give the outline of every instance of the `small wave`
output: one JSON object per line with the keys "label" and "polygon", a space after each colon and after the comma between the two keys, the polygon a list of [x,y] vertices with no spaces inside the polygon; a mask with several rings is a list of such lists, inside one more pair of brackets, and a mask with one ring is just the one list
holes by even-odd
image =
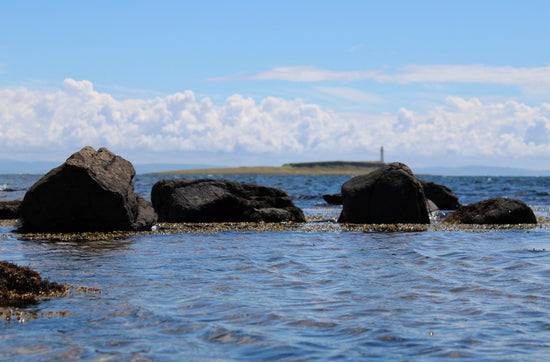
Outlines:
{"label": "small wave", "polygon": [[19,188],[14,188],[10,187],[6,184],[2,184],[4,185],[0,185],[0,191],[7,192],[11,192],[23,190]]}

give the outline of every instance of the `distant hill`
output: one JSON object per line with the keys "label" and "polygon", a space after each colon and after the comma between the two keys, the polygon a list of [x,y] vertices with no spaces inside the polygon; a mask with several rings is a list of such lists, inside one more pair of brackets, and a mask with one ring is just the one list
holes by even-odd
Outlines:
{"label": "distant hill", "polygon": [[213,168],[177,170],[172,171],[156,172],[160,174],[176,174],[180,175],[199,174],[261,174],[267,175],[274,174],[282,175],[311,174],[353,175],[367,173],[383,165],[383,163],[374,161],[355,162],[351,161],[322,161],[320,162],[292,163],[281,165],[283,166],[277,167],[264,166],[250,167]]}
{"label": "distant hill", "polygon": [[[172,163],[163,163],[133,164],[137,174],[149,173],[170,174],[335,174],[354,175],[368,172],[383,164],[378,161],[321,161],[316,162],[290,163],[277,167],[260,166],[256,167],[239,167],[229,168],[211,165],[184,164]],[[465,166],[456,168],[448,167],[412,168],[414,174],[452,176],[550,176],[550,170],[531,170],[518,168],[481,166]],[[48,161],[38,161],[34,162],[0,159],[0,174],[44,174],[53,168],[62,164],[64,160],[58,162]]]}

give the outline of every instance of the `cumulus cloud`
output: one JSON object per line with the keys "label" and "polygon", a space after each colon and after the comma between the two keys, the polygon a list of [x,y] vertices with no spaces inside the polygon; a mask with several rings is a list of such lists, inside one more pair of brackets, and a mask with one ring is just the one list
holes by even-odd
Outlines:
{"label": "cumulus cloud", "polygon": [[273,155],[286,155],[291,161],[305,154],[310,159],[332,155],[336,158],[367,159],[369,150],[376,151],[382,145],[397,158],[401,155],[435,156],[450,153],[456,157],[497,157],[505,159],[515,157],[550,156],[550,103],[534,107],[512,101],[487,105],[474,98],[448,97],[445,103],[425,112],[417,112],[404,108],[393,114],[336,113],[298,99],[292,100],[268,97],[258,102],[237,94],[227,98],[223,104],[217,106],[208,98],[197,99],[192,90],[147,100],[139,99],[116,100],[109,94],[96,92],[91,82],[66,79],[61,89],[33,90],[24,87],[0,89],[0,142],[3,146],[3,154],[33,152],[46,154],[57,149],[69,154],[85,145],[104,146],[125,154],[136,152],[220,152],[235,155],[265,153]]}

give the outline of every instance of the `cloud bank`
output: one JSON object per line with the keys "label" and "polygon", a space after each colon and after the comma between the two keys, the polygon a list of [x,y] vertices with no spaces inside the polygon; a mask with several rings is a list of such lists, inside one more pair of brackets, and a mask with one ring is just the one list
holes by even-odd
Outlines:
{"label": "cloud bank", "polygon": [[494,104],[485,104],[474,98],[448,97],[445,103],[422,114],[403,108],[395,114],[364,114],[336,113],[298,99],[291,100],[269,97],[258,102],[236,94],[226,99],[224,104],[216,105],[208,98],[197,99],[191,90],[149,100],[138,99],[116,100],[110,94],[96,92],[91,82],[66,79],[61,89],[32,90],[24,87],[0,89],[0,143],[3,147],[2,157],[33,152],[45,155],[54,151],[70,154],[85,145],[108,147],[130,159],[133,152],[173,153],[184,152],[216,152],[233,154],[236,160],[244,154],[265,154],[285,156],[287,160],[326,158],[368,159],[382,146],[397,159],[417,156],[445,162],[465,158],[481,157],[505,160],[550,156],[550,103],[534,107],[512,101]]}

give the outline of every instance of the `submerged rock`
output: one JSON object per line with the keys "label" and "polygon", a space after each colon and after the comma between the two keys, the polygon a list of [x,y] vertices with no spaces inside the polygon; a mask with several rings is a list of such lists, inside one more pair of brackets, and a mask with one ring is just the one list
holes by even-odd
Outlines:
{"label": "submerged rock", "polygon": [[424,193],[426,198],[433,201],[437,206],[441,210],[456,210],[460,205],[457,195],[453,193],[451,189],[446,186],[432,182],[420,180],[424,189]]}
{"label": "submerged rock", "polygon": [[20,216],[20,208],[22,201],[20,200],[13,200],[11,201],[4,201],[0,202],[0,219],[18,219]]}
{"label": "submerged rock", "polygon": [[517,199],[512,199],[500,197],[495,197],[472,204],[460,207],[454,212],[446,217],[444,221],[451,223],[474,224],[537,224],[536,216],[531,208],[522,201]]}
{"label": "submerged rock", "polygon": [[18,231],[23,232],[70,232],[93,231],[134,230],[149,230],[156,222],[156,215],[151,205],[136,194],[133,187],[132,180],[135,174],[135,170],[130,162],[104,148],[96,150],[88,146],[70,156],[65,163],[49,172],[34,184],[25,194],[21,207],[21,220]]}
{"label": "submerged rock", "polygon": [[342,186],[343,209],[338,221],[349,223],[380,224],[385,223],[411,223],[426,224],[430,223],[426,199],[420,182],[406,164],[400,163],[390,163],[368,174],[355,177],[345,182]]}
{"label": "submerged rock", "polygon": [[66,294],[69,290],[67,286],[42,279],[40,275],[35,271],[27,267],[21,267],[15,264],[4,261],[0,261],[0,307],[21,307],[36,303],[40,299],[49,298]]}
{"label": "submerged rock", "polygon": [[279,189],[255,184],[224,180],[203,179],[193,180],[183,178],[171,180],[161,180],[152,187],[151,200],[161,222],[237,222],[250,221],[281,222],[286,221],[305,222],[305,217],[302,211],[294,205],[292,201],[285,192]]}

